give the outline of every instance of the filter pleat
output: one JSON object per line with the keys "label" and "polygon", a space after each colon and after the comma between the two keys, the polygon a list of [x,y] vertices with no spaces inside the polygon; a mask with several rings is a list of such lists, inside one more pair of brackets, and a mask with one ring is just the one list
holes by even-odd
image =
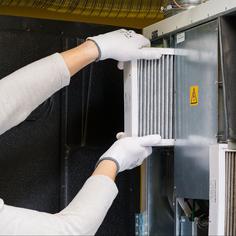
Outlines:
{"label": "filter pleat", "polygon": [[158,106],[157,97],[158,86],[157,79],[154,78],[157,78],[157,69],[158,63],[157,65],[157,60],[153,60],[154,65],[153,66],[153,86],[154,102],[153,119],[154,126],[153,127],[153,134],[157,133],[157,110]]}
{"label": "filter pleat", "polygon": [[[174,103],[173,105],[174,97],[174,91],[173,93],[174,89],[173,90],[174,86],[174,80],[173,76],[174,72],[173,73],[174,68],[173,67],[174,61],[174,57],[173,55],[169,56],[171,57],[170,62],[170,76],[169,93],[170,98],[169,102],[169,106],[171,110],[172,111],[174,110]],[[169,121],[168,119],[169,127],[169,132],[168,136],[171,137],[173,133],[173,112],[171,112],[169,114]]]}
{"label": "filter pleat", "polygon": [[157,133],[160,134],[161,134],[161,127],[160,129],[161,125],[161,61],[158,61],[158,76],[157,78],[158,82],[157,80],[158,86],[158,91],[157,89],[158,99],[157,101],[158,105],[158,115],[157,113],[158,121],[157,119],[158,125],[158,129]]}
{"label": "filter pleat", "polygon": [[169,119],[169,107],[170,109],[169,104],[169,55],[166,55],[168,56],[164,56],[166,57],[165,64],[166,73],[165,82],[165,100],[167,105],[165,107],[165,118],[166,116],[165,125],[165,137],[168,137],[168,133],[169,129],[168,123],[167,123]]}
{"label": "filter pleat", "polygon": [[150,118],[151,108],[150,110],[151,106],[151,91],[150,89],[151,85],[150,80],[151,74],[150,72],[151,62],[149,59],[147,62],[147,75],[146,79],[147,89],[147,99],[148,97],[147,104],[147,111],[146,116],[147,114],[147,120],[146,125],[147,123],[145,135],[150,134]]}
{"label": "filter pleat", "polygon": [[174,94],[173,96],[174,76],[173,70],[174,64],[174,55],[163,55],[160,60],[139,60],[137,64],[138,68],[138,87],[139,111],[138,115],[139,119],[138,132],[139,136],[157,133],[161,135],[164,139],[173,139],[173,111],[174,107],[173,104]]}
{"label": "filter pleat", "polygon": [[164,62],[165,64],[165,59],[164,54],[161,59],[161,70],[162,74],[161,79],[161,134],[163,138],[166,138],[164,132],[164,117],[165,113],[164,112],[165,108],[164,104],[165,100],[164,101],[165,97],[164,95],[165,85],[165,66]]}

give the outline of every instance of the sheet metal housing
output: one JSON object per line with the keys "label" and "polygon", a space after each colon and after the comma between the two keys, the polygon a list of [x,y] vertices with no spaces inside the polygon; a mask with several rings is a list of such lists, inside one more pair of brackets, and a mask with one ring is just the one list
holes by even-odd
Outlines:
{"label": "sheet metal housing", "polygon": [[[176,96],[175,111],[175,136],[176,140],[175,147],[175,189],[177,197],[196,199],[208,199],[209,193],[209,145],[217,143],[218,125],[218,31],[217,20],[209,23],[184,31],[185,37],[184,41],[178,42],[178,35],[175,36],[175,44],[176,48],[182,49],[186,52],[184,56],[176,56],[175,77],[175,90]],[[190,90],[192,86],[198,89],[197,95],[197,104],[191,104],[191,94]]]}

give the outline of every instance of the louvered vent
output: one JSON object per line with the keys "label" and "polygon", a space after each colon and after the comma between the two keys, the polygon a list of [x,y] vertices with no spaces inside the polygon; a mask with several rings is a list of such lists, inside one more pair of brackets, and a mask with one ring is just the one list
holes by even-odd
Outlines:
{"label": "louvered vent", "polygon": [[162,56],[159,60],[140,60],[133,62],[126,66],[125,73],[125,122],[126,132],[130,133],[141,136],[151,134],[160,134],[163,139],[173,139],[173,122],[174,108],[173,104],[174,100],[174,78],[173,74],[174,60],[174,49],[160,49]]}
{"label": "louvered vent", "polygon": [[226,151],[225,162],[226,179],[225,192],[226,196],[225,197],[225,235],[236,235],[236,152],[234,152],[228,151],[227,153]]}

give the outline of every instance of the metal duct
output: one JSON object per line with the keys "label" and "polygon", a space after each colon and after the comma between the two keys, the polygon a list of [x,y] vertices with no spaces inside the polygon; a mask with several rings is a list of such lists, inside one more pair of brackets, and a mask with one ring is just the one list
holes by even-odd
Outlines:
{"label": "metal duct", "polygon": [[225,189],[226,193],[225,200],[225,235],[236,235],[236,152],[234,152],[228,151],[227,153],[226,151],[225,162],[226,184]]}
{"label": "metal duct", "polygon": [[165,3],[166,0],[155,0],[157,1],[149,0],[144,1],[138,0],[98,0],[63,0],[65,1],[57,0],[30,0],[32,1],[24,0],[2,0],[0,3],[0,14],[10,14],[35,17],[65,19],[93,23],[100,23],[119,26],[141,28],[162,19],[163,15],[161,12],[161,8]]}
{"label": "metal duct", "polygon": [[165,139],[173,139],[173,69],[174,55],[163,55],[160,60],[142,60],[138,61],[138,87],[139,109],[138,117],[139,119],[138,135],[141,136],[151,134],[159,134]]}

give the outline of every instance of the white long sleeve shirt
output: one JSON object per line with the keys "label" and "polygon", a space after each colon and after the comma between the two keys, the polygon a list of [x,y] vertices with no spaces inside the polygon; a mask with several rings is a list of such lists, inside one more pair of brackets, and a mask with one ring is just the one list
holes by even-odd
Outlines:
{"label": "white long sleeve shirt", "polygon": [[[51,214],[5,205],[2,199],[0,199],[0,235],[94,235],[98,229],[118,192],[116,185],[109,177],[98,175],[89,178],[72,202],[63,210],[56,214]],[[56,53],[22,68],[0,80],[0,135],[6,131],[22,122],[35,108],[57,91],[70,83],[70,75],[67,67],[61,55]]]}

